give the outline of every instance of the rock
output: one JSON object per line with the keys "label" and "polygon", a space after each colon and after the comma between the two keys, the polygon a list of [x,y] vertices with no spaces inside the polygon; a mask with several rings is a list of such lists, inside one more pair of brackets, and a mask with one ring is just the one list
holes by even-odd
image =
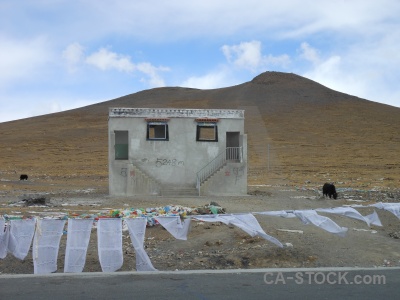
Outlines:
{"label": "rock", "polygon": [[391,264],[391,262],[390,261],[385,259],[384,262],[384,266],[390,266]]}

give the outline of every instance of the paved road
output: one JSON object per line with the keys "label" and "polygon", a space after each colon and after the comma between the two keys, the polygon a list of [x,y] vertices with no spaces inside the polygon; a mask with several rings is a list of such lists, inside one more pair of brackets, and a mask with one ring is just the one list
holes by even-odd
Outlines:
{"label": "paved road", "polygon": [[365,269],[343,268],[324,268],[322,269],[267,269],[245,270],[201,271],[185,271],[146,273],[132,272],[98,273],[34,275],[0,275],[0,299],[41,299],[46,300],[71,299],[75,300],[82,299],[186,299],[206,299],[328,299],[400,299],[400,268],[385,268]]}

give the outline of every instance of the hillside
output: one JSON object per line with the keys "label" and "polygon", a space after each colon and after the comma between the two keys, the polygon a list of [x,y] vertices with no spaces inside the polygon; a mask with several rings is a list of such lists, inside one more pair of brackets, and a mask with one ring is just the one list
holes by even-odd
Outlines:
{"label": "hillside", "polygon": [[[226,88],[206,90],[172,87],[151,89],[97,104],[73,110],[10,122],[0,123],[0,164],[1,194],[11,190],[16,192],[61,190],[71,186],[83,189],[93,187],[106,191],[108,183],[107,141],[108,107],[201,108],[245,109],[245,129],[248,135],[249,155],[249,184],[279,184],[302,185],[306,183],[317,186],[326,181],[335,181],[339,186],[368,188],[379,187],[400,187],[400,108],[376,103],[334,91],[308,79],[293,74],[274,72],[264,72],[249,82]],[[22,172],[30,176],[30,182],[23,185],[17,180]]]}

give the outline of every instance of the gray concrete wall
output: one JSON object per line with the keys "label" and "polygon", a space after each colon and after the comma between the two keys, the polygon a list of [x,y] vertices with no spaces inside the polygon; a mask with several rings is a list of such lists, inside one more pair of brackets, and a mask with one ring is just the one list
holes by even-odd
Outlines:
{"label": "gray concrete wall", "polygon": [[[244,118],[237,115],[236,111],[229,111],[226,115],[220,114],[217,122],[218,130],[218,142],[196,141],[196,132],[197,126],[196,117],[203,117],[205,112],[196,110],[190,114],[184,114],[185,110],[180,110],[177,118],[167,110],[162,110],[163,114],[152,113],[142,114],[142,110],[137,110],[138,114],[131,115],[127,114],[121,115],[110,112],[109,125],[109,173],[110,195],[126,195],[146,193],[146,190],[134,192],[140,187],[136,184],[132,184],[132,165],[161,185],[196,186],[196,173],[205,165],[226,148],[226,132],[238,132],[244,136]],[[168,117],[169,141],[160,140],[154,141],[146,140],[147,124],[146,117]],[[129,160],[115,160],[115,131],[128,130]],[[247,139],[245,139],[246,157],[245,162],[247,167]],[[214,115],[220,112],[225,110],[213,110]],[[158,188],[151,188],[150,193],[156,192]],[[247,189],[247,175],[245,182]]]}
{"label": "gray concrete wall", "polygon": [[203,196],[209,195],[212,196],[228,196],[243,195],[247,195],[247,163],[228,163],[211,177],[201,186],[200,195]]}
{"label": "gray concrete wall", "polygon": [[242,162],[238,163],[228,162],[219,171],[214,174],[207,180],[201,186],[200,195],[219,195],[224,196],[243,195],[247,195],[247,172],[248,168],[247,151],[247,135],[240,135],[240,144],[243,148],[243,155]]}

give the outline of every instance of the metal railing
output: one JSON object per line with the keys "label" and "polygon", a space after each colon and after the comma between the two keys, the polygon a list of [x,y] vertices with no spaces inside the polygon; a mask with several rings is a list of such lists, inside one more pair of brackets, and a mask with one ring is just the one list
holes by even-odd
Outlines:
{"label": "metal railing", "polygon": [[237,162],[242,162],[243,154],[242,147],[227,147],[226,149],[217,155],[217,156],[201,169],[197,173],[197,180],[196,187],[198,190],[200,196],[200,188],[201,184],[218,170],[228,161]]}

